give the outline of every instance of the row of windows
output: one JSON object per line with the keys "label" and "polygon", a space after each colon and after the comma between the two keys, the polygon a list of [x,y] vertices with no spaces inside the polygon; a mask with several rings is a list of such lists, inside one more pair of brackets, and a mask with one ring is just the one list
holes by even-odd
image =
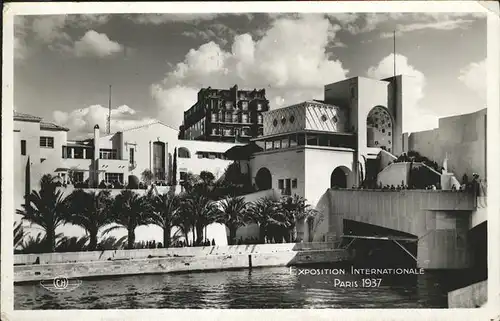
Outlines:
{"label": "row of windows", "polygon": [[222,127],[216,127],[212,128],[211,133],[212,135],[217,136],[234,136],[238,135],[243,136],[251,136],[251,132],[249,127],[235,128],[230,127],[226,127],[220,126]]}
{"label": "row of windows", "polygon": [[[240,123],[251,123],[252,121],[249,114],[247,113],[243,113],[239,114],[228,112],[224,113],[221,112],[217,113],[212,113],[211,116],[211,121],[214,122]],[[257,123],[262,124],[263,120],[263,118],[262,114],[258,114],[257,117]]]}
{"label": "row of windows", "polygon": [[305,146],[303,145],[315,146],[336,147],[353,148],[355,143],[354,139],[350,136],[339,136],[327,134],[292,134],[275,138],[265,140],[264,147],[265,150],[270,150],[283,149],[298,146]]}
{"label": "row of windows", "polygon": [[[93,148],[89,147],[80,147],[62,146],[62,158],[85,159],[93,159]],[[100,149],[99,155],[100,159],[118,159],[118,154],[116,149]],[[133,162],[134,154],[133,149],[131,149],[130,154]]]}
{"label": "row of windows", "polygon": [[[204,103],[204,107],[202,102],[199,102],[193,107],[186,112],[186,117],[190,117],[191,115],[195,114],[204,109],[211,107],[210,109],[213,110],[221,109],[222,108],[226,110],[238,110],[249,111],[249,105],[248,101],[239,101],[236,107],[234,101],[230,100],[213,100],[213,99],[209,101]],[[262,102],[257,102],[255,106],[255,110],[262,111],[264,107]]]}
{"label": "row of windows", "polygon": [[218,159],[227,160],[226,155],[225,157],[224,153],[206,152],[197,152],[197,157],[200,159]]}
{"label": "row of windows", "polygon": [[102,159],[118,159],[117,150],[115,149],[100,149],[100,153],[99,158]]}
{"label": "row of windows", "polygon": [[123,184],[124,180],[123,177],[123,173],[105,173],[105,180],[107,183],[111,183],[117,181]]}

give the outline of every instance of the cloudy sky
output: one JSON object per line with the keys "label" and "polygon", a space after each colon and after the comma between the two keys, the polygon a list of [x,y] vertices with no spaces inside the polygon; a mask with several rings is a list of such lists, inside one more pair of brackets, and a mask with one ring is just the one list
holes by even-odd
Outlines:
{"label": "cloudy sky", "polygon": [[382,78],[393,74],[393,48],[392,31],[397,29],[397,73],[412,77],[411,96],[413,102],[404,113],[404,131],[417,131],[435,126],[437,117],[475,111],[485,107],[486,47],[486,17],[479,14],[435,14],[425,13],[349,14],[281,14],[102,15],[16,16],[15,23],[14,105],[17,111],[33,114],[69,127],[71,137],[81,137],[97,123],[105,129],[109,87],[112,83],[112,127],[114,131],[159,119],[177,128],[182,123],[182,112],[195,103],[198,90],[203,87],[224,88],[237,84],[242,88],[265,88],[272,109],[311,99],[323,99],[323,85],[355,76]]}

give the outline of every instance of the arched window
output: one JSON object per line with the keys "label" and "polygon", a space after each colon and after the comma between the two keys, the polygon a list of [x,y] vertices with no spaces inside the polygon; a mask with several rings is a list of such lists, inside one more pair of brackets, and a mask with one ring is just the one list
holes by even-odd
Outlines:
{"label": "arched window", "polygon": [[270,172],[267,168],[263,167],[258,171],[255,178],[255,182],[257,186],[258,190],[267,190],[272,188],[272,176]]}
{"label": "arched window", "polygon": [[375,106],[369,113],[367,117],[366,123],[367,137],[367,147],[376,147],[387,150],[392,149],[392,143],[391,139],[392,133],[392,118],[387,109],[381,106]]}
{"label": "arched window", "polygon": [[188,149],[184,147],[180,147],[179,149],[178,147],[178,157],[181,158],[190,158],[190,153]]}
{"label": "arched window", "polygon": [[330,187],[333,188],[347,188],[347,178],[348,174],[347,171],[349,170],[342,168],[344,167],[336,167],[332,172],[330,178]]}

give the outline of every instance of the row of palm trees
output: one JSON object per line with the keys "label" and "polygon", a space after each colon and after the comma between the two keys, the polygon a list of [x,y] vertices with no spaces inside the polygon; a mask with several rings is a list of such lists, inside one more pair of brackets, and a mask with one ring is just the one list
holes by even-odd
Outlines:
{"label": "row of palm trees", "polygon": [[172,190],[162,194],[157,193],[153,187],[144,196],[126,188],[113,198],[109,190],[86,191],[81,189],[75,190],[65,198],[51,175],[43,175],[40,184],[40,189],[26,196],[28,202],[16,212],[21,215],[23,220],[42,228],[45,235],[43,240],[46,251],[54,252],[58,244],[56,230],[62,224],[73,224],[83,228],[88,238],[87,250],[97,250],[99,233],[104,236],[116,229],[127,229],[126,241],[127,248],[133,248],[135,243],[135,231],[138,226],[155,225],[163,228],[163,245],[168,248],[171,244],[171,231],[175,226],[184,238],[195,246],[204,242],[204,229],[212,223],[223,223],[229,230],[228,244],[236,244],[236,230],[245,225],[254,223],[260,226],[260,242],[264,243],[266,239],[272,242],[292,242],[297,238],[296,223],[315,213],[302,197],[296,196],[278,199],[262,198],[255,202],[246,202],[244,198],[226,191],[238,190],[230,184],[215,182],[212,173],[203,172],[199,175],[189,175],[185,180],[183,193],[177,194]]}

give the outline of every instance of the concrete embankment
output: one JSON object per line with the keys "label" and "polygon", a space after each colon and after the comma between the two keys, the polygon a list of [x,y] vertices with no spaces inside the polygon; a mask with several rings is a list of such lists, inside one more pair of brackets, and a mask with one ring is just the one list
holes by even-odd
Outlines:
{"label": "concrete embankment", "polygon": [[[320,263],[340,262],[349,259],[346,251],[339,249],[333,249],[329,243],[302,243],[300,244],[271,244],[212,247],[128,250],[97,252],[56,253],[36,255],[15,255],[14,282],[27,282],[45,280],[50,280],[58,276],[64,276],[70,278],[80,278],[106,276],[148,274],[199,271],[238,269],[262,267],[297,265]],[[39,264],[33,264],[38,257]]]}
{"label": "concrete embankment", "polygon": [[487,280],[480,282],[470,285],[466,287],[455,290],[448,293],[448,308],[475,308],[483,306],[487,301]]}

